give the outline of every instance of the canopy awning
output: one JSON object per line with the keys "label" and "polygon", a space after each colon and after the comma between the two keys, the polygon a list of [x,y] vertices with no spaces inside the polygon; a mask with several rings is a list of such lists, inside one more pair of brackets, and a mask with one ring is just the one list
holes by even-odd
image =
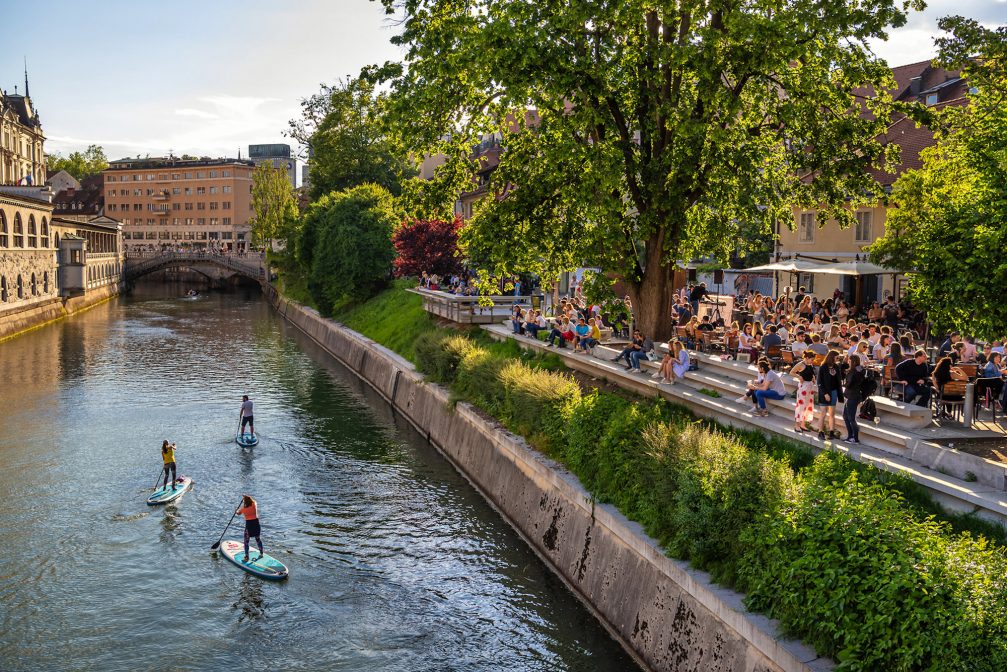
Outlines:
{"label": "canopy awning", "polygon": [[768,272],[779,271],[793,273],[819,274],[853,276],[899,274],[900,271],[875,264],[867,261],[821,262],[804,259],[798,259],[778,262],[746,269],[751,272]]}

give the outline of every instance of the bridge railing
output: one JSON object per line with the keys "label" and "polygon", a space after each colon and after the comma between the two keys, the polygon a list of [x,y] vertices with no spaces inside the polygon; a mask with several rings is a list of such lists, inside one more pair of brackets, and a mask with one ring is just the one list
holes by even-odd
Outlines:
{"label": "bridge railing", "polygon": [[224,255],[199,252],[131,252],[127,255],[124,267],[124,274],[128,277],[134,277],[171,262],[178,261],[202,262],[216,264],[256,279],[264,278],[265,270],[264,262],[257,256],[241,257],[230,255]]}

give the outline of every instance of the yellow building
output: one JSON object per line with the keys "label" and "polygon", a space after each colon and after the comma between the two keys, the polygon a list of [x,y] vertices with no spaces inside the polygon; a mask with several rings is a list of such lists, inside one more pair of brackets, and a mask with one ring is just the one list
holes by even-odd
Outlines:
{"label": "yellow building", "polygon": [[[819,261],[848,261],[865,258],[865,248],[884,235],[887,207],[880,203],[872,207],[860,207],[854,213],[856,225],[843,230],[834,219],[821,228],[816,224],[817,210],[794,208],[792,226],[779,226],[776,244],[776,260],[788,260],[796,256]],[[891,95],[897,100],[921,102],[929,106],[963,105],[967,103],[968,86],[959,73],[932,66],[930,60],[894,68],[892,72],[897,84]],[[821,298],[830,297],[838,288],[849,299],[861,306],[882,300],[894,291],[897,297],[901,297],[902,279],[889,276],[861,276],[859,284],[855,277],[847,276],[799,274],[795,286],[803,285],[812,293]],[[919,128],[908,118],[902,117],[895,120],[885,134],[884,141],[900,145],[902,162],[889,173],[873,171],[873,176],[887,193],[902,172],[921,167],[920,152],[935,143],[931,130],[924,127]]]}

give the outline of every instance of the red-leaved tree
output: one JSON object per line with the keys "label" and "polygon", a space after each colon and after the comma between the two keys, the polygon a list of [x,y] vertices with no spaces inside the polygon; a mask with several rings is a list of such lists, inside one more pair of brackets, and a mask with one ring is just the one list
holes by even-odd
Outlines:
{"label": "red-leaved tree", "polygon": [[421,275],[424,271],[442,276],[460,272],[462,265],[458,250],[458,234],[462,224],[461,219],[457,217],[451,221],[435,219],[431,220],[415,220],[406,223],[393,235],[393,243],[398,256],[394,262],[395,273],[397,277]]}

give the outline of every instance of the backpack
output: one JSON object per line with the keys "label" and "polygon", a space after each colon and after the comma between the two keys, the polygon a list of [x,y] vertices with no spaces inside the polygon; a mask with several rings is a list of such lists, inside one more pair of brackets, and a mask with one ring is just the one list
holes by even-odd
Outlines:
{"label": "backpack", "polygon": [[861,385],[861,397],[866,400],[878,390],[878,375],[876,371],[869,369],[865,372],[865,378]]}
{"label": "backpack", "polygon": [[872,399],[868,399],[861,404],[858,418],[869,421],[874,421],[877,415],[877,411],[875,403]]}

